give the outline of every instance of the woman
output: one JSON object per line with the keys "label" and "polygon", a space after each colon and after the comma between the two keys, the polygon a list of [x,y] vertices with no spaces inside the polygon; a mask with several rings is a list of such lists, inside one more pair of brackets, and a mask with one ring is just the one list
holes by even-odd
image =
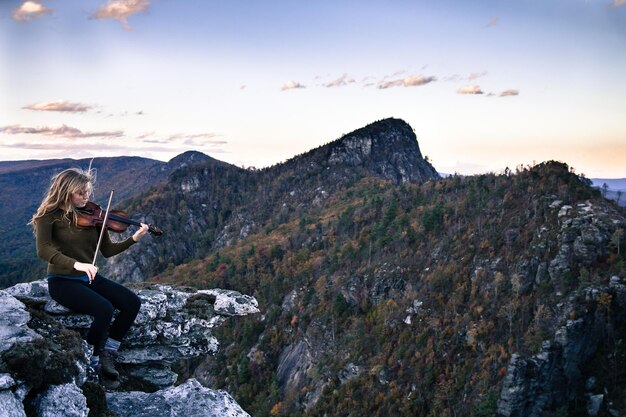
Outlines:
{"label": "woman", "polygon": [[[100,275],[96,266],[92,264],[101,229],[100,227],[82,228],[76,224],[77,210],[85,206],[92,191],[93,178],[91,172],[77,169],[67,169],[54,176],[49,190],[31,221],[35,230],[37,255],[48,262],[48,285],[51,298],[60,304],[76,312],[90,315],[94,317],[87,336],[87,342],[94,347],[90,365],[110,382],[109,386],[115,388],[119,385],[118,379],[119,375],[115,368],[115,360],[120,343],[137,316],[140,306],[140,299],[135,293],[123,286]],[[107,231],[103,235],[100,251],[106,258],[121,253],[142,238],[148,231],[148,225],[142,223],[133,236],[121,242],[112,242]],[[114,309],[120,310],[116,318],[111,324]]]}

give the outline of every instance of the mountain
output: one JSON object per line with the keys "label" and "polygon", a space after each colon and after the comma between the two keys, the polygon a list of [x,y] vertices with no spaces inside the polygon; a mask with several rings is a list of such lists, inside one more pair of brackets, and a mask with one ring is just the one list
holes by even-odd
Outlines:
{"label": "mountain", "polygon": [[0,201],[0,211],[1,217],[0,228],[3,238],[0,242],[0,287],[10,286],[15,283],[42,278],[45,268],[36,258],[32,228],[27,224],[40,203],[49,186],[51,177],[62,170],[73,167],[88,169],[90,162],[97,173],[93,200],[105,205],[110,191],[115,189],[113,203],[116,207],[120,202],[132,195],[146,191],[151,187],[167,179],[168,175],[177,169],[208,160],[212,158],[198,152],[186,152],[166,163],[150,159],[135,157],[98,158],[77,160],[69,159],[0,162],[0,187],[3,191]]}
{"label": "mountain", "polygon": [[156,239],[142,244],[140,248],[131,248],[123,257],[111,258],[107,263],[105,271],[126,280],[141,281],[163,270],[205,255],[211,251],[228,246],[263,228],[302,218],[313,207],[323,207],[328,198],[365,178],[379,178],[395,184],[432,180],[440,178],[432,165],[423,159],[413,130],[406,122],[396,119],[386,119],[371,124],[318,148],[266,169],[250,171],[213,160],[176,171],[165,184],[145,195],[129,200],[128,212],[140,213],[164,231],[169,244],[165,245]]}
{"label": "mountain", "polygon": [[125,200],[119,207],[165,230],[161,238],[148,238],[101,266],[108,275],[121,280],[185,285],[199,289],[229,288],[257,298],[261,314],[225,324],[214,333],[223,345],[216,356],[190,364],[181,372],[212,388],[225,389],[253,416],[495,416],[625,415],[626,314],[626,221],[624,209],[606,199],[586,178],[575,175],[566,164],[550,161],[498,175],[450,176],[442,179],[422,156],[413,128],[400,120],[386,118],[282,163],[262,170],[246,170],[213,159],[180,167],[158,184]]}
{"label": "mountain", "polygon": [[595,187],[600,190],[605,198],[608,198],[613,200],[623,207],[626,207],[626,178],[616,179],[609,179],[593,178],[591,180],[594,186]]}
{"label": "mountain", "polygon": [[594,186],[597,187],[602,188],[603,185],[606,184],[608,189],[614,190],[616,191],[620,190],[622,191],[626,191],[626,178],[603,179],[601,178],[592,178],[591,180]]}
{"label": "mountain", "polygon": [[626,380],[624,376],[626,326],[625,214],[621,208],[601,196],[587,180],[572,173],[566,163],[548,162],[503,175],[453,176],[435,181],[396,183],[372,175],[335,190],[325,198],[321,190],[308,194],[296,187],[304,205],[284,199],[285,206],[228,245],[212,248],[204,258],[166,269],[152,280],[204,288],[229,287],[255,296],[264,315],[224,327],[218,335],[226,347],[215,357],[199,365],[193,375],[205,385],[227,389],[251,415],[328,416],[358,415],[377,416],[494,416],[587,415],[587,406],[622,415],[626,412]]}

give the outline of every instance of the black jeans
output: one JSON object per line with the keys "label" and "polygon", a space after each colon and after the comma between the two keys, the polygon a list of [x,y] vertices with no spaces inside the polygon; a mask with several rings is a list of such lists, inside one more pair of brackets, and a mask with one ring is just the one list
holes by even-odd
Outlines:
{"label": "black jeans", "polygon": [[[75,312],[90,315],[94,317],[86,339],[89,344],[93,345],[94,355],[98,355],[106,342],[107,336],[120,342],[132,325],[139,311],[141,303],[139,298],[134,292],[123,286],[98,274],[91,284],[83,281],[55,277],[48,279],[49,292],[52,299]],[[119,309],[119,313],[111,325],[114,309]]]}

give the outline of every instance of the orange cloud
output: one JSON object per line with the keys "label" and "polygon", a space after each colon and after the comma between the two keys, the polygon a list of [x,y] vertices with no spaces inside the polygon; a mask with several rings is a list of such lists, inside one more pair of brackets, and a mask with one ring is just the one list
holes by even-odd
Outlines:
{"label": "orange cloud", "polygon": [[47,14],[52,13],[52,9],[47,8],[41,4],[35,1],[25,1],[19,8],[15,9],[12,16],[14,20],[20,22],[24,22],[40,18]]}
{"label": "orange cloud", "polygon": [[306,88],[305,86],[297,82],[293,81],[287,81],[281,88],[281,90],[284,91],[294,89]]}
{"label": "orange cloud", "polygon": [[129,25],[127,19],[130,16],[146,10],[149,8],[150,0],[109,0],[107,4],[96,11],[92,17],[96,19],[116,19],[120,21],[125,29],[129,30],[133,29]]}
{"label": "orange cloud", "polygon": [[469,85],[459,88],[457,91],[458,94],[467,94],[476,95],[483,94],[483,92],[479,86],[475,85]]}

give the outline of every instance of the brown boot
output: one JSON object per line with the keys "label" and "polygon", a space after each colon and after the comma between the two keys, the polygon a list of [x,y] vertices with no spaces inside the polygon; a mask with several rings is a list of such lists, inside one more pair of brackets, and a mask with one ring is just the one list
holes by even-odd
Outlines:
{"label": "brown boot", "polygon": [[117,353],[109,350],[104,349],[100,354],[100,368],[103,375],[109,379],[115,381],[119,378],[119,373],[115,368],[115,364],[117,357]]}
{"label": "brown boot", "polygon": [[120,387],[120,380],[113,380],[108,378],[101,370],[100,373],[100,384],[104,387],[106,391],[114,390]]}

